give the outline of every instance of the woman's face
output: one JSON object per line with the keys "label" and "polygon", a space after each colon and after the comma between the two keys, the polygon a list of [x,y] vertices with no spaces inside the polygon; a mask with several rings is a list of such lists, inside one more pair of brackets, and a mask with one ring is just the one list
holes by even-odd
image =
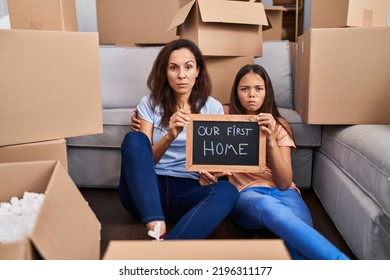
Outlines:
{"label": "woman's face", "polygon": [[172,52],[169,58],[167,72],[167,76],[169,84],[172,88],[176,95],[183,95],[187,94],[190,95],[193,87],[195,83],[197,77],[199,73],[199,69],[197,67],[196,60],[192,52],[185,48],[181,48],[183,49],[176,50]]}
{"label": "woman's face", "polygon": [[237,89],[238,99],[240,103],[244,108],[246,110],[246,114],[258,114],[259,110],[263,103],[265,98],[266,92],[265,87],[265,83],[262,77],[252,72],[250,72],[243,76],[238,85]]}

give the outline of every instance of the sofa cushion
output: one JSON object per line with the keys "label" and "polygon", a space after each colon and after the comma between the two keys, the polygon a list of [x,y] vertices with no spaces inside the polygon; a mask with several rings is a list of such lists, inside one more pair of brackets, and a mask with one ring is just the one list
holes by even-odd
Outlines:
{"label": "sofa cushion", "polygon": [[298,147],[319,147],[321,144],[321,125],[309,125],[304,122],[300,116],[295,110],[283,108],[278,108],[280,113],[289,123],[292,129],[294,137],[295,142]]}
{"label": "sofa cushion", "polygon": [[324,126],[323,133],[322,144],[320,151],[327,155],[345,173],[381,208],[383,212],[390,217],[390,125],[354,125],[352,126]]}
{"label": "sofa cushion", "polygon": [[288,40],[280,40],[276,41],[263,41],[263,56],[255,58],[255,63],[260,65],[264,67],[269,75],[273,84],[276,102],[278,107],[281,107],[291,109],[293,108],[293,97],[292,99],[293,91],[292,78],[291,65],[291,61],[290,44]]}
{"label": "sofa cushion", "polygon": [[100,62],[101,80],[102,100],[103,108],[131,108],[136,106],[142,97],[147,91],[146,82],[154,61],[158,53],[162,47],[126,47],[101,45],[100,48]]}

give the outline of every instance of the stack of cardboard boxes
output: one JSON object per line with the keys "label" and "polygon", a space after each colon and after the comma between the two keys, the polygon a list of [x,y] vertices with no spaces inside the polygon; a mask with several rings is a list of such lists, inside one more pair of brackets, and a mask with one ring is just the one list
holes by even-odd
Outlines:
{"label": "stack of cardboard boxes", "polygon": [[388,0],[312,0],[310,15],[311,28],[298,38],[298,50],[297,54],[298,64],[297,72],[296,109],[306,123],[313,124],[390,124],[390,111],[386,105],[390,103],[390,47],[390,29],[387,25]]}
{"label": "stack of cardboard boxes", "polygon": [[1,91],[0,114],[0,202],[9,202],[12,197],[21,198],[26,191],[46,194],[32,233],[23,240],[0,245],[0,259],[98,259],[100,255],[100,223],[68,174],[66,137],[102,133],[102,123],[98,42],[97,33],[83,33],[74,31],[76,17],[73,0],[48,1],[8,1],[11,26],[10,30],[0,30],[0,77]]}

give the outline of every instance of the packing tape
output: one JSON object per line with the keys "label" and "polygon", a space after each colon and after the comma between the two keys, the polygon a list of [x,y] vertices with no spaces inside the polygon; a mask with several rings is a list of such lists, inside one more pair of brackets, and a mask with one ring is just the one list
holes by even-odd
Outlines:
{"label": "packing tape", "polygon": [[373,25],[373,10],[371,9],[364,9],[363,12],[363,26],[370,27]]}

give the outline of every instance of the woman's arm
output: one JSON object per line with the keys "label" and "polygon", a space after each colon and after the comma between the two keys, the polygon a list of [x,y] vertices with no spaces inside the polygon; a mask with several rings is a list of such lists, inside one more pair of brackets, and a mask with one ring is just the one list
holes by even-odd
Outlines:
{"label": "woman's arm", "polygon": [[152,144],[154,163],[158,163],[172,143],[183,129],[183,128],[187,126],[189,122],[189,117],[190,111],[179,110],[171,116],[168,130],[167,134],[163,137],[156,143],[152,143],[153,131],[153,124],[140,118],[140,122],[141,120],[139,131],[145,133],[149,139]]}

